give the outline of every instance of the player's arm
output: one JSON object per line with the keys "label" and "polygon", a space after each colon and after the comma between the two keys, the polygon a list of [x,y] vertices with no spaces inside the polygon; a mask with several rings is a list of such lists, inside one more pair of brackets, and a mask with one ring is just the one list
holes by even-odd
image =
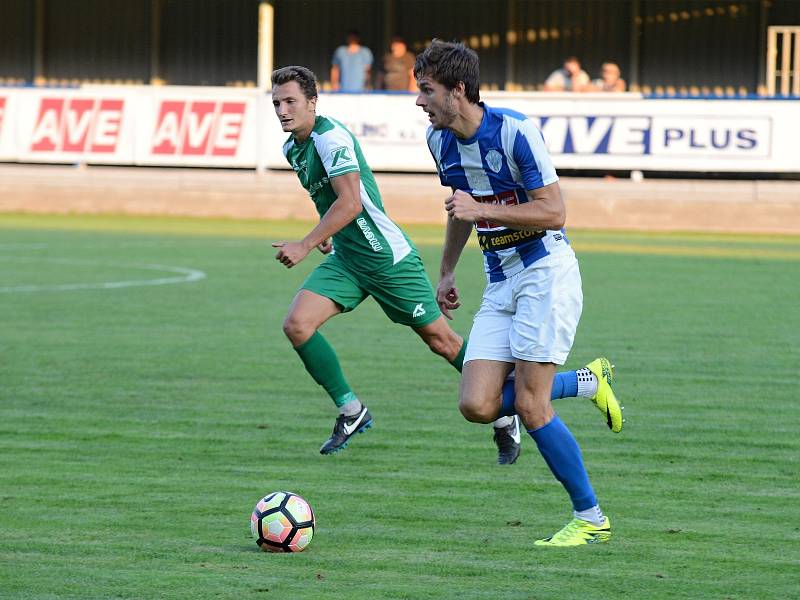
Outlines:
{"label": "player's arm", "polygon": [[445,238],[440,266],[440,277],[436,292],[437,301],[442,312],[448,319],[452,319],[451,310],[457,309],[460,305],[458,289],[455,285],[455,269],[464,247],[472,231],[472,223],[463,220],[447,219]]}
{"label": "player's arm", "polygon": [[290,268],[301,262],[316,246],[324,252],[327,240],[337,233],[355,219],[362,210],[360,194],[360,172],[351,172],[330,179],[331,184],[336,194],[337,198],[314,229],[298,242],[276,242],[271,245],[279,249],[275,258]]}
{"label": "player's arm", "polygon": [[561,193],[556,172],[540,131],[536,127],[531,120],[524,120],[516,124],[517,129],[510,151],[519,172],[519,179],[514,180],[525,189],[528,201],[522,204],[507,205],[477,202],[472,196],[463,192],[455,192],[448,201],[446,207],[452,218],[469,221],[486,220],[515,229],[544,230],[557,230],[563,228],[566,218],[566,210]]}
{"label": "player's arm", "polygon": [[557,230],[563,228],[566,218],[566,210],[558,183],[554,182],[543,187],[526,191],[529,202],[516,205],[503,205],[477,202],[470,194],[458,190],[446,201],[446,210],[452,219],[471,222],[479,220],[487,220],[513,229]]}

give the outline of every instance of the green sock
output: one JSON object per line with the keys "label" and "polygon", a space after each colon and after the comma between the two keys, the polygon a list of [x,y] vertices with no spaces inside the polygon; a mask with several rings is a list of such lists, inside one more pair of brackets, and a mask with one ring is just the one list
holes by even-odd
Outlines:
{"label": "green sock", "polygon": [[309,340],[294,348],[300,357],[307,371],[316,382],[323,387],[338,407],[357,398],[346,381],[336,354],[333,348],[319,332],[315,331]]}
{"label": "green sock", "polygon": [[462,345],[457,355],[450,363],[460,372],[462,371],[464,358],[467,346],[467,338],[464,338]]}

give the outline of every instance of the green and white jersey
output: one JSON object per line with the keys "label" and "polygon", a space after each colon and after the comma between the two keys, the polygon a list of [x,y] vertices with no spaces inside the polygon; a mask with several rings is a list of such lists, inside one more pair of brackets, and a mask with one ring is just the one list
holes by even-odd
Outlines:
{"label": "green and white jersey", "polygon": [[297,144],[291,136],[283,146],[284,154],[313,201],[321,218],[328,211],[337,198],[330,179],[349,173],[356,172],[360,174],[360,191],[362,210],[358,217],[333,236],[334,250],[337,256],[357,269],[370,273],[389,268],[415,250],[413,246],[402,230],[386,215],[375,179],[361,152],[360,146],[354,135],[339,122],[329,117],[317,116],[311,135],[304,143]]}

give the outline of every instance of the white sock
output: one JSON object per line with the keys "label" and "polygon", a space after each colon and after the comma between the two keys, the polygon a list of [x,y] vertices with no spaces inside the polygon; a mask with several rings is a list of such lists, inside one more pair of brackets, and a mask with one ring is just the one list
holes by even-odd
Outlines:
{"label": "white sock", "polygon": [[598,527],[603,526],[605,522],[605,518],[598,504],[588,509],[581,511],[574,511],[573,513],[576,518],[589,522]]}
{"label": "white sock", "polygon": [[578,385],[578,389],[577,396],[591,398],[597,393],[598,381],[596,377],[589,369],[584,367],[576,370]]}
{"label": "white sock", "polygon": [[347,402],[340,407],[339,408],[339,413],[349,417],[357,415],[360,413],[363,407],[359,399],[355,399]]}
{"label": "white sock", "polygon": [[505,416],[499,418],[492,423],[495,428],[501,428],[506,427],[510,425],[514,422],[514,416]]}

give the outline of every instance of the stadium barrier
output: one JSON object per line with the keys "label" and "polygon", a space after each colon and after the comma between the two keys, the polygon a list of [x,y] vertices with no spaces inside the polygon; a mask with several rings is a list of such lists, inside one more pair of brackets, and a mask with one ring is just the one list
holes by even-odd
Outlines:
{"label": "stadium barrier", "polygon": [[[252,89],[130,86],[93,86],[76,89],[0,89],[0,161],[59,163],[250,168],[288,168],[280,149],[286,137],[275,118],[269,96]],[[696,172],[800,173],[800,154],[796,150],[800,132],[800,100],[676,99],[648,99],[636,94],[567,94],[488,92],[482,95],[487,103],[509,107],[534,118],[541,127],[557,168],[600,170],[634,170]],[[432,172],[434,166],[425,143],[426,116],[414,103],[413,94],[322,94],[318,104],[320,112],[340,119],[356,134],[374,171]]]}

